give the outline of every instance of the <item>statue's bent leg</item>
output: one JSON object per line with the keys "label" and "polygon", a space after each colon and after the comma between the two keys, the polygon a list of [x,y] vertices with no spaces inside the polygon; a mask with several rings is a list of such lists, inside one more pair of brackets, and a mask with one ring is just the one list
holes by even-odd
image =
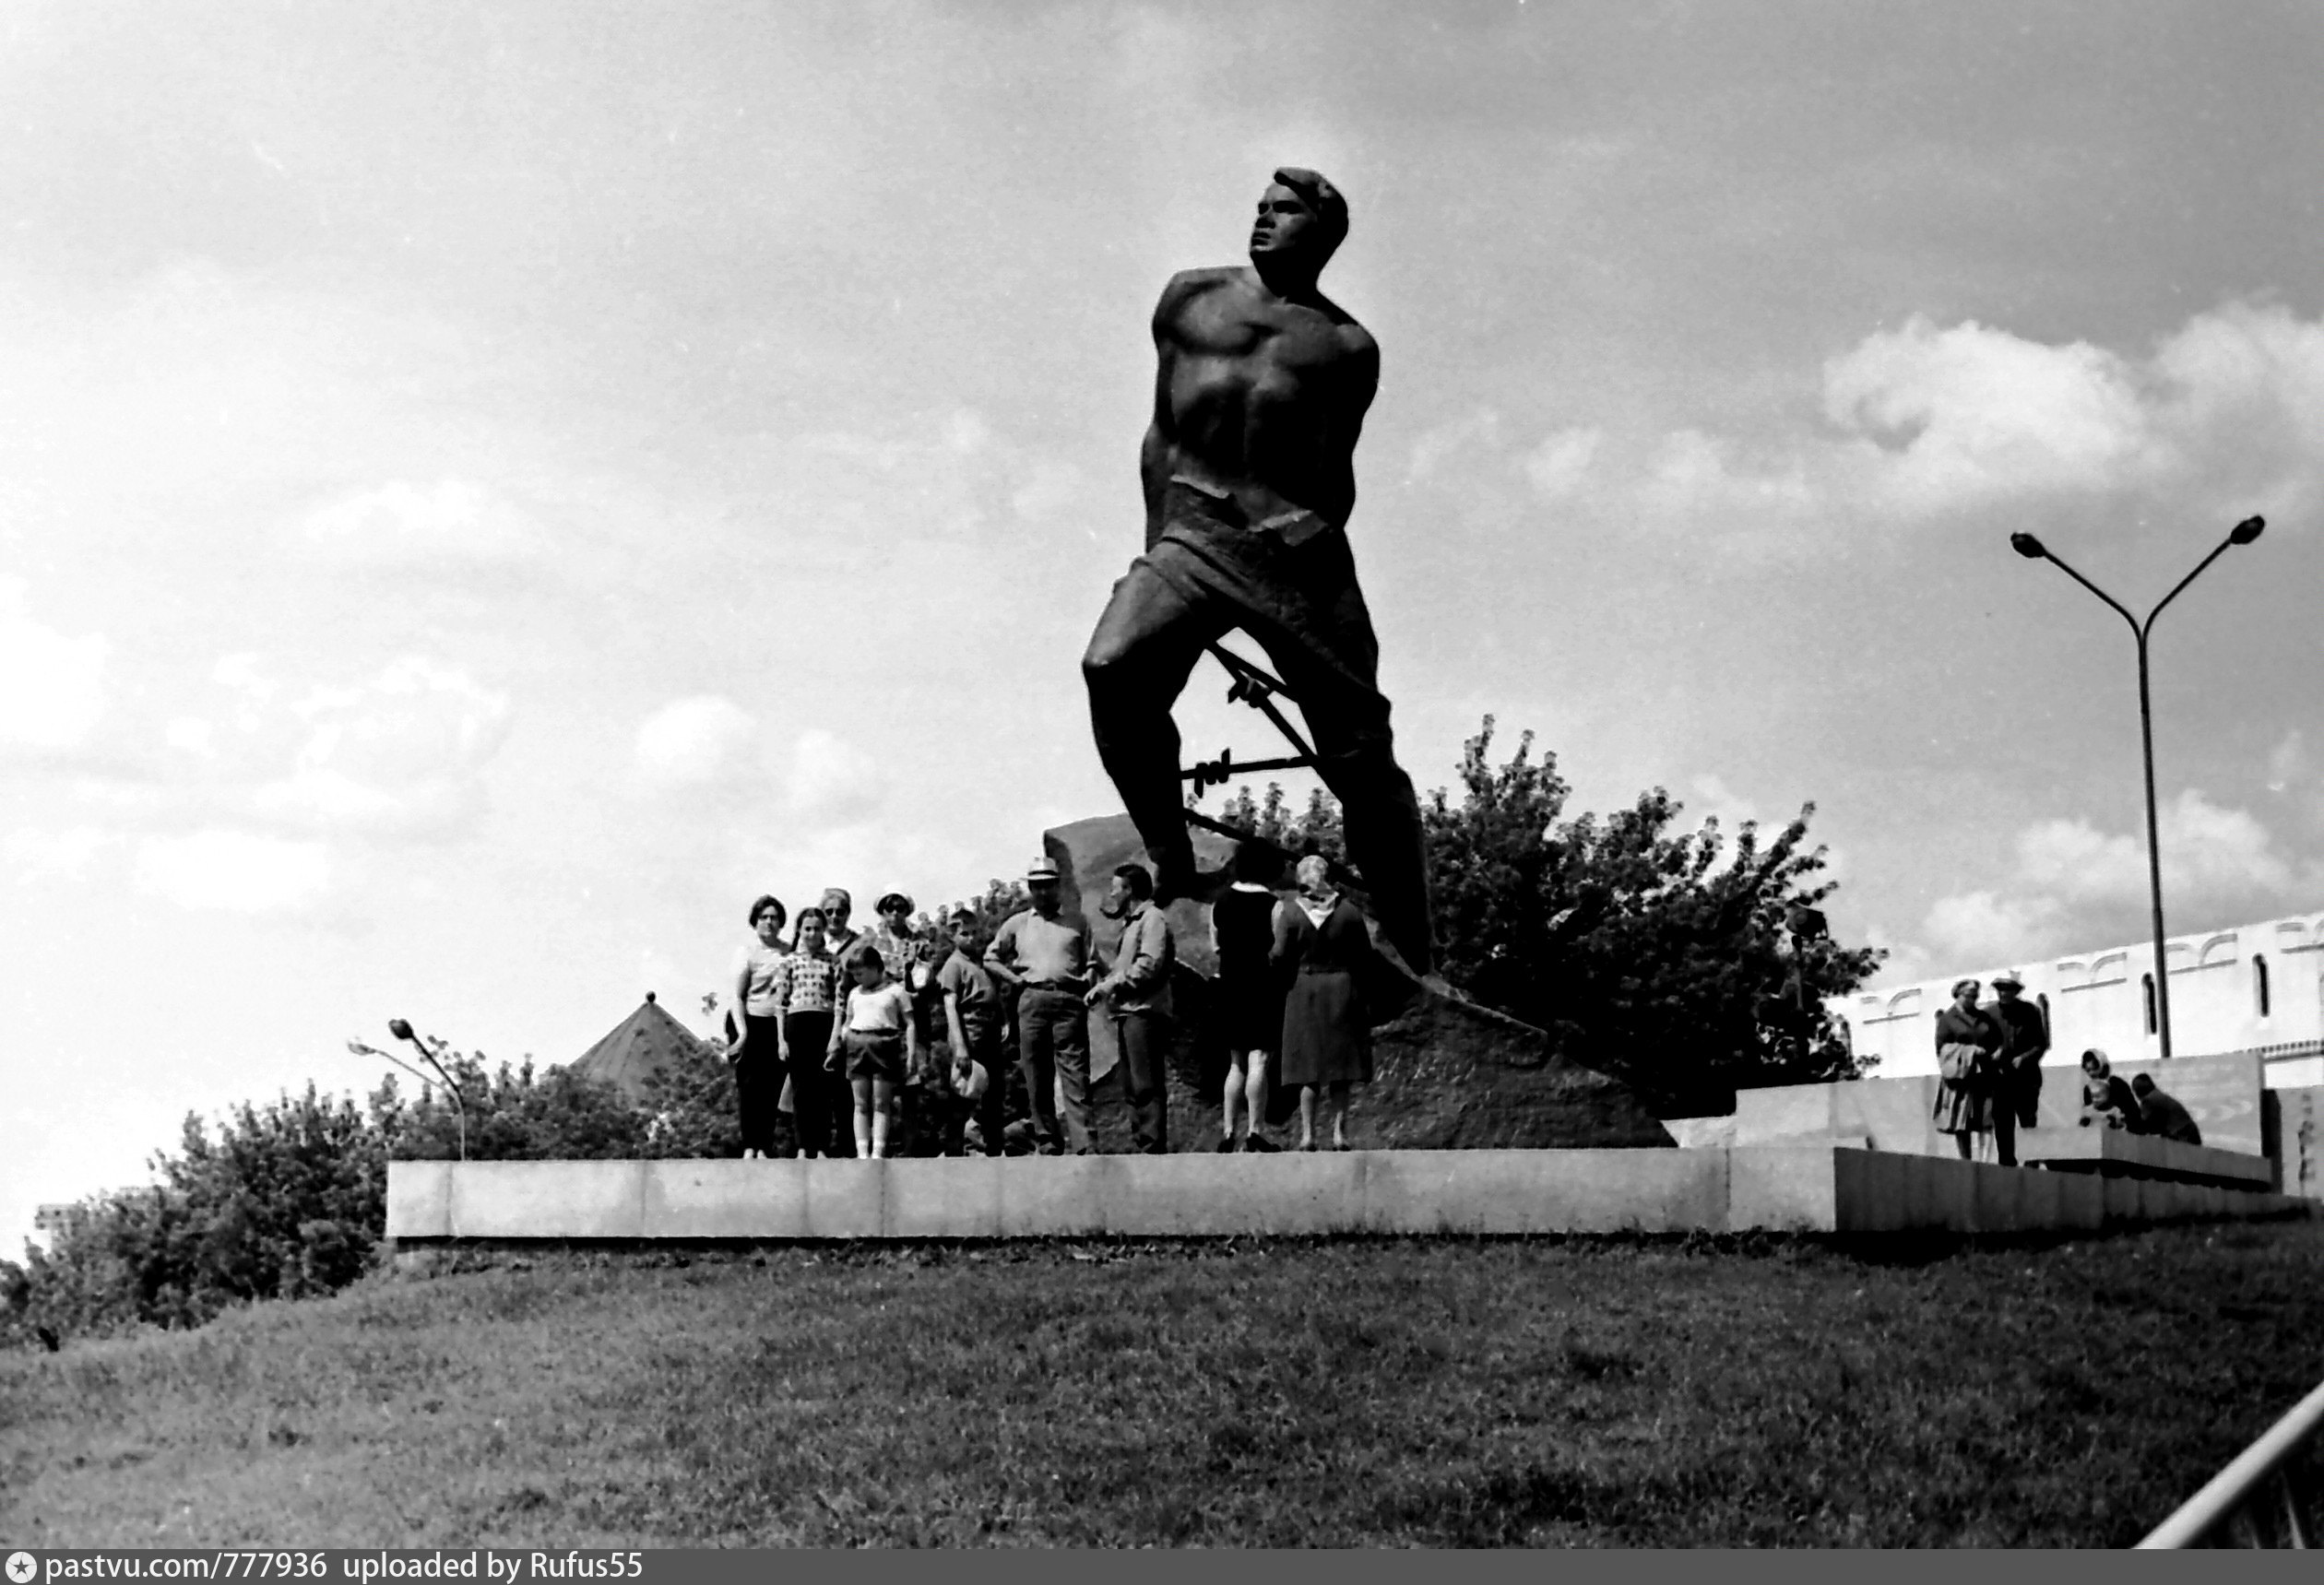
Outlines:
{"label": "statue's bent leg", "polygon": [[1083,661],[1094,736],[1100,757],[1157,869],[1157,885],[1167,897],[1192,882],[1194,851],[1183,818],[1179,736],[1170,711],[1205,645],[1225,630],[1201,601],[1164,577],[1142,556],[1120,580],[1090,641]]}
{"label": "statue's bent leg", "polygon": [[1414,786],[1394,759],[1389,700],[1376,687],[1378,645],[1350,562],[1343,570],[1325,564],[1296,598],[1275,604],[1273,621],[1251,630],[1299,704],[1316,750],[1318,774],[1341,803],[1349,858],[1362,876],[1382,930],[1415,974],[1428,974],[1433,967],[1433,929],[1423,828]]}

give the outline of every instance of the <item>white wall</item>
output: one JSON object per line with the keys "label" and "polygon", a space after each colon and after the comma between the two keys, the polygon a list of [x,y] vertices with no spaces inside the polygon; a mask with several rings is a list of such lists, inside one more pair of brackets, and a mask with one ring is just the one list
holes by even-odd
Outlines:
{"label": "white wall", "polygon": [[[2318,1042],[2324,1042],[2324,913],[2275,919],[2166,940],[2175,1056],[2185,1057],[2287,1047],[2269,1068],[2271,1087],[2301,1082],[2296,1075],[2317,1067]],[[2117,1059],[2160,1057],[2160,1039],[2146,1029],[2146,983],[2152,973],[2151,942],[2034,961],[1977,966],[1920,982],[1830,999],[1826,1007],[1845,1023],[1857,1055],[1880,1059],[1874,1071],[1884,1078],[1935,1072],[1934,1020],[1956,979],[1974,976],[1990,999],[1992,976],[2010,968],[2019,972],[2027,999],[2046,1004],[2052,1036],[2048,1065],[2071,1065],[2085,1048],[2096,1047]],[[2259,987],[2263,964],[2268,985],[2267,1011],[2262,1014]]]}

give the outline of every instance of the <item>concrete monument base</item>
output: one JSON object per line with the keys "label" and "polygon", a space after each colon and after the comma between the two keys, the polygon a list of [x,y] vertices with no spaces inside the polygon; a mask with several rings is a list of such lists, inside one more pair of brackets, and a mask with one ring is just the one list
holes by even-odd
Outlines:
{"label": "concrete monument base", "polygon": [[1926,1230],[1967,1233],[2074,1232],[2178,1219],[2314,1214],[2316,1202],[2248,1188],[2031,1169],[1813,1144],[1722,1149],[1346,1152],[1247,1156],[1138,1156],[836,1160],[390,1163],[385,1235],[399,1246],[460,1241],[753,1241],[1287,1235],[1511,1235],[1774,1231],[1852,1234]]}

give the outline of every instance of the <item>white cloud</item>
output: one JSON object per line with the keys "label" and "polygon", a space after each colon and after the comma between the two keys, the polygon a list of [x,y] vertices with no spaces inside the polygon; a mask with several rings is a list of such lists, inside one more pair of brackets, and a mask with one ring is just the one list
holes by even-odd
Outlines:
{"label": "white cloud", "polygon": [[1576,493],[1583,488],[1593,461],[1601,446],[1604,433],[1596,428],[1578,427],[1555,431],[1521,460],[1523,468],[1536,492],[1547,500],[1559,500]]}
{"label": "white cloud", "polygon": [[221,656],[212,668],[212,680],[261,704],[270,701],[282,688],[263,670],[263,656],[255,652],[238,652]]}
{"label": "white cloud", "polygon": [[943,444],[947,450],[959,455],[973,455],[985,449],[993,439],[990,427],[982,417],[972,409],[955,409],[947,417],[943,427]]}
{"label": "white cloud", "polygon": [[2124,358],[2083,343],[2049,347],[1969,321],[1943,330],[1916,315],[1897,331],[1878,333],[1824,366],[1824,411],[1833,424],[1879,446],[1884,456],[1876,475],[1879,493],[1897,507],[1917,515],[2045,490],[2111,488],[2124,484],[2151,449],[2149,417],[2142,408],[2137,373]]}
{"label": "white cloud", "polygon": [[1980,890],[1939,899],[1930,909],[1922,932],[1938,953],[1948,961],[1967,959],[1985,961],[2031,955],[2042,948],[2054,945],[2064,906],[2054,898],[2040,896],[2003,896],[1992,891]]}
{"label": "white cloud", "polygon": [[120,840],[115,834],[98,826],[82,824],[58,829],[23,828],[9,833],[0,843],[0,855],[20,881],[30,881],[47,879],[76,879],[85,874],[93,857]]}
{"label": "white cloud", "polygon": [[1735,444],[1690,428],[1669,434],[1651,458],[1637,495],[1647,515],[1664,524],[1706,520],[1725,524],[1739,515],[1756,516],[1772,514],[1786,518],[1814,504],[1817,493],[1803,464],[1794,461],[1772,468],[1746,463]]}
{"label": "white cloud", "polygon": [[1825,482],[1865,505],[1921,518],[2044,495],[2102,498],[2137,491],[2150,509],[2184,502],[2201,517],[2237,516],[2254,509],[2298,522],[2318,501],[2324,479],[2324,324],[2303,322],[2282,308],[2234,303],[2195,316],[2141,358],[2084,344],[2046,345],[1970,322],[1943,330],[1917,317],[1896,332],[1876,334],[1824,367],[1824,412],[1849,438],[1819,459]]}
{"label": "white cloud", "polygon": [[634,770],[639,785],[650,792],[667,792],[709,785],[731,775],[735,762],[749,751],[760,729],[751,714],[722,695],[699,695],[678,699],[659,708],[640,726],[634,747]]}
{"label": "white cloud", "polygon": [[262,814],[321,830],[410,836],[445,834],[471,818],[482,802],[481,770],[504,739],[513,713],[507,695],[480,686],[461,669],[417,656],[404,656],[357,687],[315,688],[290,708],[304,730],[287,775],[263,782],[252,794],[252,806]]}
{"label": "white cloud", "polygon": [[2303,814],[2314,827],[2324,828],[2324,778],[2301,730],[2294,727],[2271,751],[2268,763],[2268,790]]}
{"label": "white cloud", "polygon": [[2299,883],[2294,864],[2277,850],[2270,832],[2250,813],[2211,803],[2192,787],[2161,811],[2162,861],[2166,886],[2209,897],[2247,893],[2287,894]]}
{"label": "white cloud", "polygon": [[2055,896],[2082,902],[2118,903],[2136,900],[2148,888],[2143,843],[2126,834],[2105,834],[2085,820],[2065,819],[2042,822],[2020,834],[2016,845],[2019,880]]}
{"label": "white cloud", "polygon": [[85,809],[99,819],[58,829],[26,827],[0,841],[0,861],[23,880],[81,877],[99,856],[114,847],[131,848],[130,877],[136,889],[192,910],[248,914],[294,913],[319,900],[350,852],[332,846],[339,838],[396,841],[445,836],[470,821],[482,804],[481,771],[506,736],[509,700],[444,663],[408,656],[353,685],[292,687],[269,673],[259,656],[235,654],[219,662],[213,673],[226,708],[172,719],[163,735],[181,753],[169,776],[146,782],[95,783],[80,791]]}
{"label": "white cloud", "polygon": [[1498,450],[1501,444],[1501,421],[1499,412],[1489,408],[1480,408],[1427,430],[1414,442],[1408,466],[1408,476],[1415,480],[1429,478],[1444,462],[1473,450]]}
{"label": "white cloud", "polygon": [[445,479],[427,487],[398,480],[335,501],[310,512],[296,526],[293,538],[301,547],[324,559],[366,568],[518,562],[543,550],[547,538],[528,515],[484,486],[466,479]]}
{"label": "white cloud", "polygon": [[[1986,960],[2098,943],[2149,902],[2150,881],[2143,834],[2105,834],[2085,820],[2042,821],[2019,834],[2013,884],[2001,890],[1975,890],[1942,898],[1931,907],[1923,929],[1932,947],[1959,957]],[[2305,870],[2279,850],[2269,831],[2249,812],[2215,804],[2192,787],[2159,810],[2164,894],[2171,905],[2258,916],[2318,880],[2313,866]]]}
{"label": "white cloud", "polygon": [[328,884],[331,865],[325,845],[316,841],[292,841],[213,827],[185,836],[148,838],[141,846],[135,869],[138,889],[188,910],[256,914],[294,913],[315,902]]}
{"label": "white cloud", "polygon": [[[753,447],[752,475],[762,480],[768,504],[752,516],[765,529],[797,535],[800,554],[832,556],[832,568],[855,572],[860,562],[847,553],[853,543],[894,546],[917,540],[977,542],[1012,520],[1050,523],[1088,501],[1088,473],[1072,459],[1034,448],[975,410],[961,408],[875,429],[819,431],[789,436],[769,435]],[[1133,473],[1123,494],[1107,493],[1115,503],[1137,500]]]}
{"label": "white cloud", "polygon": [[2282,793],[2294,790],[2301,783],[2314,777],[2315,770],[2306,750],[2304,732],[2293,727],[2271,751],[2269,759],[2268,786],[2271,792]]}
{"label": "white cloud", "polygon": [[1081,468],[1072,464],[1039,460],[1032,465],[1029,479],[1012,494],[1011,504],[1018,517],[1035,523],[1053,517],[1085,502],[1090,483]]}
{"label": "white cloud", "polygon": [[887,801],[880,766],[867,751],[826,728],[802,731],[785,750],[758,718],[721,695],[699,695],[674,701],[656,711],[639,728],[634,746],[632,782],[641,793],[656,797],[684,795],[699,811],[727,816],[721,830],[741,831],[762,823],[766,799],[775,798],[797,822],[781,852],[798,858],[800,843],[832,862],[849,851]]}
{"label": "white cloud", "polygon": [[19,579],[0,576],[0,751],[11,749],[53,751],[76,748],[88,739],[103,713],[105,703],[103,674],[110,645],[101,633],[70,638],[37,622],[30,613],[26,585]]}
{"label": "white cloud", "polygon": [[861,821],[876,810],[883,798],[877,764],[867,753],[826,730],[813,729],[801,734],[795,747],[788,786],[791,810],[798,815],[834,823],[849,823]]}
{"label": "white cloud", "polygon": [[216,755],[214,726],[211,722],[201,717],[184,716],[171,718],[164,728],[164,740],[169,747],[186,752],[208,757]]}
{"label": "white cloud", "polygon": [[[2253,893],[2271,895],[2286,892],[2294,881],[2294,867],[2276,850],[2269,833],[2250,813],[2212,804],[2199,789],[2188,788],[2159,811],[2165,893],[2184,893],[2208,900]],[[2017,844],[2020,877],[2030,885],[2069,902],[2123,903],[2145,900],[2151,886],[2143,834],[2103,834],[2084,820],[2059,820],[2039,822],[2021,834]]]}
{"label": "white cloud", "polygon": [[1716,818],[1725,835],[1729,841],[1745,822],[1764,823],[1764,818],[1755,804],[1738,795],[1715,773],[1693,776],[1688,787],[1692,796],[1688,810],[1697,821]]}
{"label": "white cloud", "polygon": [[[2303,321],[2281,308],[2232,303],[2195,316],[2141,355],[2076,342],[2047,344],[1969,320],[1947,327],[1917,315],[1828,359],[1820,372],[1821,432],[1778,433],[1752,442],[1688,427],[1622,444],[1583,443],[1590,431],[1560,432],[1526,460],[1537,489],[1548,497],[1583,502],[1616,520],[1724,546],[1796,545],[1844,522],[1936,523],[2016,506],[2130,503],[2122,522],[2178,514],[2204,522],[2261,512],[2296,532],[2324,506],[2324,324]],[[1478,435],[1474,419],[1433,430],[1416,449],[1415,472]]]}
{"label": "white cloud", "polygon": [[1866,944],[1888,953],[1878,974],[1876,983],[1891,984],[1908,983],[1927,977],[1934,969],[1934,958],[1927,945],[1921,940],[1897,938],[1877,921],[1868,922],[1865,930]]}

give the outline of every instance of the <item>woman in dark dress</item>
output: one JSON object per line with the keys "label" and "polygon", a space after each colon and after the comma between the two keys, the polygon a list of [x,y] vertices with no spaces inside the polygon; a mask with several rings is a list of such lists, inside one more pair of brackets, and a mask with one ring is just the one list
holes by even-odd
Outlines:
{"label": "woman in dark dress", "polygon": [[1963,978],[1953,985],[1954,1003],[1940,1011],[1936,1019],[1935,1038],[1941,1075],[1948,1061],[1947,1047],[1968,1047],[1952,1055],[1957,1077],[1940,1079],[1933,1108],[1933,1121],[1938,1131],[1953,1134],[1961,1159],[1973,1159],[1976,1135],[1991,1130],[2004,1032],[1998,1021],[1977,1007],[1980,981]]}
{"label": "woman in dark dress", "polygon": [[1248,840],[1238,846],[1231,862],[1232,883],[1213,904],[1212,922],[1216,952],[1219,1024],[1229,1064],[1224,1082],[1220,1153],[1237,1150],[1237,1112],[1247,1105],[1247,1121],[1239,1148],[1253,1153],[1276,1149],[1261,1131],[1266,1117],[1270,1057],[1282,1039],[1285,976],[1271,962],[1276,897],[1270,885],[1280,876],[1280,855],[1271,845]]}
{"label": "woman in dark dress", "polygon": [[1319,1088],[1327,1094],[1333,1115],[1333,1149],[1346,1150],[1346,1123],[1351,1084],[1371,1078],[1370,1028],[1361,988],[1375,953],[1364,917],[1337,892],[1324,858],[1311,854],[1298,865],[1298,896],[1277,905],[1271,962],[1292,976],[1286,995],[1280,1058],[1282,1082],[1300,1087],[1301,1150],[1315,1150],[1315,1104]]}

